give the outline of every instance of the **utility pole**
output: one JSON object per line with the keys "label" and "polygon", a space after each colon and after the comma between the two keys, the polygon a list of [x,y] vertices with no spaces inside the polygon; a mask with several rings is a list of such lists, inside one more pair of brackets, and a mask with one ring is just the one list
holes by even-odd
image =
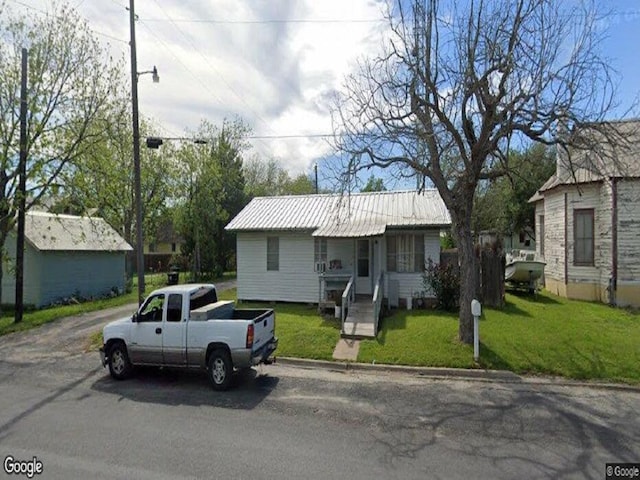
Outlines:
{"label": "utility pole", "polygon": [[134,189],[136,218],[136,259],[138,282],[138,301],[141,305],[144,299],[145,285],[144,268],[142,218],[141,179],[140,154],[140,142],[137,83],[138,79],[137,66],[137,59],[135,37],[135,19],[134,0],[129,0],[130,27],[131,73],[132,95],[133,148]]}
{"label": "utility pole", "polygon": [[15,299],[15,323],[21,322],[23,317],[24,303],[23,291],[24,281],[24,247],[25,225],[26,193],[27,128],[27,78],[28,52],[26,48],[22,48],[21,81],[20,112],[20,138],[19,171],[18,200],[19,198],[16,246],[16,276]]}
{"label": "utility pole", "polygon": [[318,194],[318,166],[317,161],[314,165],[315,179],[315,193]]}

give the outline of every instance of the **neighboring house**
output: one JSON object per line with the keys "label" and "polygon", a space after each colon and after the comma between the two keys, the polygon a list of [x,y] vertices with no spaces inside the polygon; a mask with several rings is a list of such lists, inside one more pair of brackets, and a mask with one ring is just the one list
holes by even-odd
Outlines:
{"label": "neighboring house", "polygon": [[607,123],[628,141],[628,146],[614,148],[605,143],[595,152],[584,154],[576,158],[577,168],[571,169],[562,155],[558,155],[555,173],[529,201],[535,203],[535,225],[538,244],[536,251],[545,261],[545,287],[553,293],[570,298],[599,301],[621,306],[640,306],[640,149],[639,120]]}
{"label": "neighboring house", "polygon": [[151,243],[145,244],[144,249],[145,271],[161,271],[168,270],[172,257],[181,253],[181,248],[184,243],[184,239],[177,233],[171,220],[165,220],[159,226],[154,239]]}
{"label": "neighboring house", "polygon": [[411,305],[411,299],[424,290],[422,275],[427,259],[440,263],[440,230],[451,226],[450,216],[437,190],[428,189],[423,192],[384,192],[266,197],[254,198],[225,228],[237,233],[237,296],[239,300],[285,301],[317,303],[335,302],[339,305],[341,296],[350,281],[353,292],[358,298],[370,303],[377,286],[394,307],[401,303]]}
{"label": "neighboring house", "polygon": [[[52,214],[34,211],[26,213],[25,224],[24,286],[24,303],[38,307],[47,305],[63,298],[78,295],[83,297],[105,295],[114,290],[123,292],[125,287],[125,253],[132,250],[131,246],[111,227],[102,218]],[[6,257],[3,263],[2,304],[13,304],[15,300],[15,270],[16,238],[14,232],[8,238],[5,247]]]}
{"label": "neighboring house", "polygon": [[504,250],[536,250],[535,233],[530,227],[526,227],[518,233],[514,233],[510,235],[501,235],[494,231],[481,231],[478,236],[478,244],[482,246],[494,244],[500,236]]}

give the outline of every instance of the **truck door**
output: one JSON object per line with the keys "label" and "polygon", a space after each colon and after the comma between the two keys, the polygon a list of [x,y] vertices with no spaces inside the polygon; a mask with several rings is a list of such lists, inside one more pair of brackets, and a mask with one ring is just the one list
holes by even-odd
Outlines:
{"label": "truck door", "polygon": [[136,318],[136,322],[132,324],[131,335],[131,341],[128,350],[133,364],[162,364],[162,337],[163,315],[165,296],[163,293],[149,297],[139,310]]}
{"label": "truck door", "polygon": [[169,294],[167,301],[166,317],[163,330],[162,343],[163,360],[165,364],[170,365],[182,366],[186,365],[186,338],[187,316],[183,309],[183,294]]}

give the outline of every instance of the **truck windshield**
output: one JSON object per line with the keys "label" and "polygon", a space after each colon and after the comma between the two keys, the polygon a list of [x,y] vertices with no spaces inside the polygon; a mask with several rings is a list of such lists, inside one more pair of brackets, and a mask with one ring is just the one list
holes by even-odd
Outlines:
{"label": "truck windshield", "polygon": [[190,310],[198,309],[206,305],[217,302],[217,294],[215,288],[209,287],[203,287],[198,290],[192,293],[190,297]]}

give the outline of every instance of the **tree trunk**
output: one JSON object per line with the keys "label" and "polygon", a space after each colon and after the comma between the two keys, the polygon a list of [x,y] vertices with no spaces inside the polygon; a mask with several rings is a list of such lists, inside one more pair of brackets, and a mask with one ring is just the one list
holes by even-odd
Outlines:
{"label": "tree trunk", "polygon": [[479,284],[479,280],[477,264],[477,260],[474,249],[471,225],[471,215],[466,213],[471,209],[463,208],[451,209],[453,227],[453,231],[458,251],[460,266],[459,323],[459,340],[466,344],[473,344],[473,317],[471,313],[471,302],[476,296]]}

